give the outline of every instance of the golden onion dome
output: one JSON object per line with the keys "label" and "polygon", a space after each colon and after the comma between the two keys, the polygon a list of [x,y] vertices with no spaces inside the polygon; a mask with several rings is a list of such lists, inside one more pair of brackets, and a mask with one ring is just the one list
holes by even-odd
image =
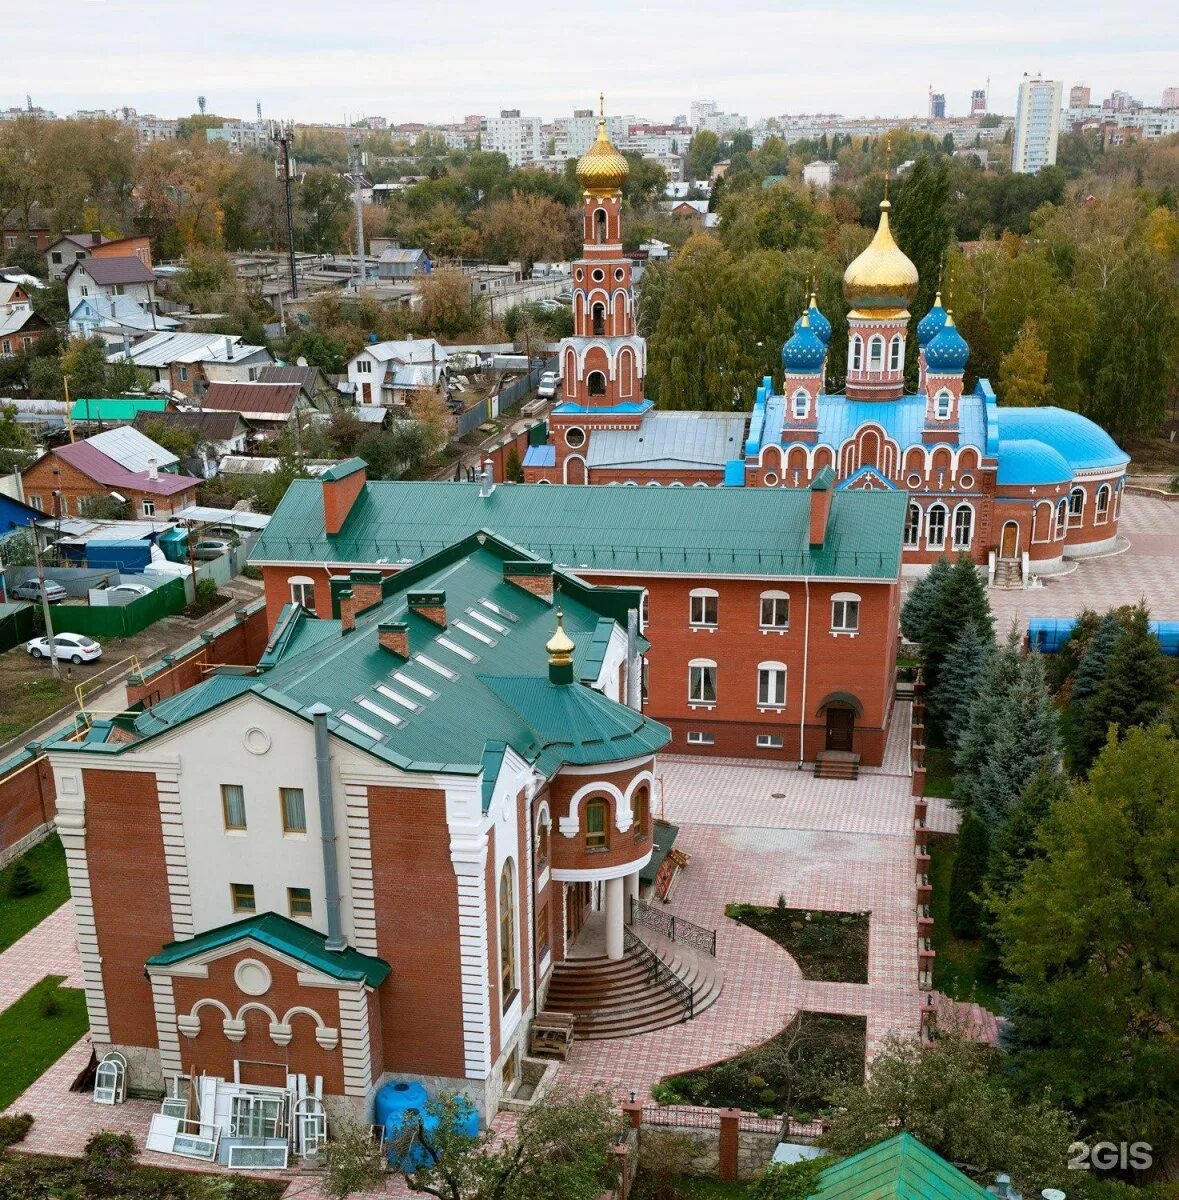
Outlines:
{"label": "golden onion dome", "polygon": [[889,222],[890,202],[886,199],[880,203],[881,214],[878,228],[869,246],[848,266],[843,278],[843,292],[848,303],[858,309],[904,309],[916,293],[919,282],[917,268],[896,243],[891,233]]}
{"label": "golden onion dome", "polygon": [[620,190],[629,173],[629,163],[611,142],[606,130],[606,122],[603,116],[598,122],[598,134],[593,146],[577,161],[576,172],[578,181],[585,192],[597,194]]}
{"label": "golden onion dome", "polygon": [[563,625],[563,611],[558,607],[557,614],[557,623],[555,633],[546,644],[546,648],[551,666],[571,664],[573,652],[576,648],[575,644],[565,631]]}

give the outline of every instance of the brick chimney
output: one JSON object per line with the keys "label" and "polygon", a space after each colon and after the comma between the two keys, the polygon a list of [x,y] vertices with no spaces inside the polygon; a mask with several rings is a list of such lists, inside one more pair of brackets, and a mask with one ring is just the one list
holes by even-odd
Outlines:
{"label": "brick chimney", "polygon": [[830,466],[821,469],[810,484],[809,491],[810,504],[809,521],[809,543],[811,547],[823,546],[829,517],[835,480],[835,474]]}
{"label": "brick chimney", "polygon": [[408,627],[406,623],[390,622],[381,622],[378,627],[378,640],[380,647],[405,659],[409,659],[409,650]]}
{"label": "brick chimney", "polygon": [[366,463],[361,458],[352,458],[333,466],[321,476],[323,498],[325,533],[330,536],[340,532],[354,504],[366,485]]}
{"label": "brick chimney", "polygon": [[339,609],[342,633],[346,634],[354,631],[356,623],[357,604],[350,590],[345,589],[338,594]]}
{"label": "brick chimney", "polygon": [[503,573],[505,582],[511,583],[548,602],[552,603],[554,592],[553,566],[551,562],[530,560],[513,560],[504,562]]}
{"label": "brick chimney", "polygon": [[445,591],[435,591],[431,592],[410,592],[407,596],[407,603],[409,611],[429,621],[443,629],[447,628],[446,597]]}

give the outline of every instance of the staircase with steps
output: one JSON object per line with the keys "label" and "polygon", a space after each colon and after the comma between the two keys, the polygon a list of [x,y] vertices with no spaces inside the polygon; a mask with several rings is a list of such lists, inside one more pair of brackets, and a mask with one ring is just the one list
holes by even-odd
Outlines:
{"label": "staircase with steps", "polygon": [[934,1001],[937,1012],[937,1027],[940,1032],[954,1032],[971,1040],[992,1045],[998,1045],[1000,1036],[999,1018],[989,1010],[974,1002],[956,1001],[940,993],[934,993]]}
{"label": "staircase with steps", "polygon": [[[651,975],[649,968],[638,953],[629,953],[617,961],[601,956],[572,957],[554,967],[543,1007],[549,1011],[573,1014],[575,1039],[596,1040],[625,1037],[678,1024],[688,1019],[681,997]],[[693,1016],[698,1016],[720,996],[724,974],[714,958],[693,948],[673,942],[654,931],[644,927],[640,938],[693,993]]]}
{"label": "staircase with steps", "polygon": [[842,780],[857,780],[859,776],[859,755],[853,753],[840,751],[821,751],[817,753],[814,771],[814,778]]}
{"label": "staircase with steps", "polygon": [[1022,589],[1022,564],[1017,560],[997,560],[995,568],[994,587],[1005,590]]}

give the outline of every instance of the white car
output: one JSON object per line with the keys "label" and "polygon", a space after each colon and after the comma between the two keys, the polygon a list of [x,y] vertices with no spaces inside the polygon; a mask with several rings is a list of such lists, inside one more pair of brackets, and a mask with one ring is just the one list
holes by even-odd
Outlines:
{"label": "white car", "polygon": [[[75,633],[62,633],[54,636],[52,650],[53,656],[60,660],[67,660],[76,665],[99,659],[103,653],[99,643],[84,635]],[[26,645],[27,652],[36,660],[50,656],[50,646],[49,639],[45,637],[31,639]]]}
{"label": "white car", "polygon": [[144,584],[122,583],[107,589],[108,594],[115,595],[121,598],[126,597],[136,598],[151,595],[152,589]]}
{"label": "white car", "polygon": [[551,399],[555,397],[558,384],[557,375],[553,372],[546,372],[541,375],[536,394],[538,398],[545,399]]}

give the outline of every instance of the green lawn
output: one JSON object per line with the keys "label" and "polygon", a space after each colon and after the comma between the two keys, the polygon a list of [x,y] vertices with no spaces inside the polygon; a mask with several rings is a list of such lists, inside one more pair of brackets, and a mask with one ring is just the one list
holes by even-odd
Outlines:
{"label": "green lawn", "polygon": [[924,795],[946,799],[952,799],[954,794],[954,772],[951,750],[939,747],[927,746],[925,753],[926,777]]}
{"label": "green lawn", "polygon": [[16,679],[0,684],[0,745],[14,739],[74,700],[74,688],[64,680],[55,679],[46,666],[44,675]]}
{"label": "green lawn", "polygon": [[[67,900],[70,894],[64,852],[56,832],[30,849],[0,872],[0,951],[5,950]],[[10,882],[17,864],[22,861],[26,863],[41,886],[41,890],[29,896],[13,897],[9,894]]]}
{"label": "green lawn", "polygon": [[88,1025],[84,994],[81,989],[61,988],[64,976],[46,976],[0,1014],[0,1111],[6,1108],[54,1063],[86,1032]]}
{"label": "green lawn", "polygon": [[956,850],[956,838],[931,838],[929,845],[931,859],[930,876],[933,888],[932,909],[934,921],[933,940],[936,953],[934,964],[934,987],[955,1000],[976,1002],[996,1013],[1000,1011],[996,986],[980,977],[984,946],[983,941],[960,939],[951,932],[949,921],[949,901],[951,877]]}

